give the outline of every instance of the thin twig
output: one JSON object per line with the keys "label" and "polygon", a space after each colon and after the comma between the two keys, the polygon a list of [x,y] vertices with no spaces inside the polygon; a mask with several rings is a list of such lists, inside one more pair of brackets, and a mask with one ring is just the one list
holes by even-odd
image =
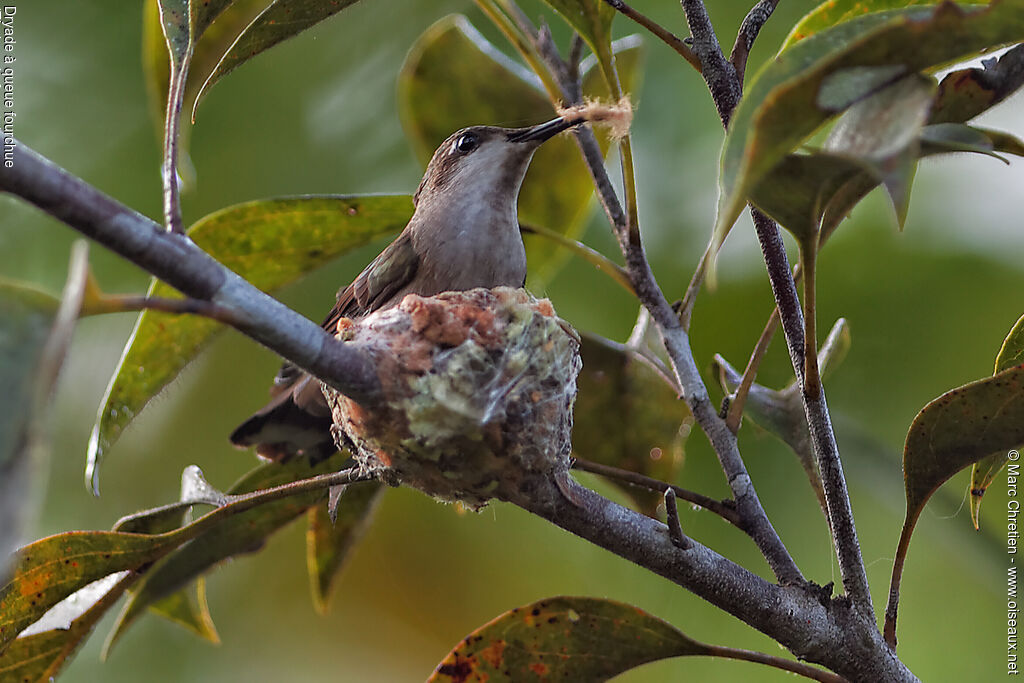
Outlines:
{"label": "thin twig", "polygon": [[659,492],[671,489],[676,497],[703,508],[721,517],[735,526],[742,529],[742,521],[736,511],[733,501],[722,501],[631,471],[575,457],[573,461],[573,468],[623,482],[637,487]]}
{"label": "thin twig", "polygon": [[243,323],[234,312],[227,308],[209,302],[191,298],[178,299],[140,295],[105,295],[101,298],[90,300],[84,304],[82,312],[84,316],[134,311],[153,310],[171,314],[191,314],[203,316],[236,327]]}
{"label": "thin twig", "polygon": [[741,88],[743,84],[748,57],[759,32],[777,7],[779,0],[760,0],[748,13],[741,24],[729,59],[735,70],[736,76]]}
{"label": "thin twig", "polygon": [[699,72],[701,71],[701,63],[698,57],[686,42],[659,24],[620,0],[603,0],[610,6],[649,31],[681,56]]}
{"label": "thin twig", "polygon": [[664,502],[666,510],[666,518],[670,539],[675,546],[683,550],[690,550],[693,546],[693,542],[685,533],[682,528],[676,503],[676,496],[672,487],[667,487],[664,491]]}

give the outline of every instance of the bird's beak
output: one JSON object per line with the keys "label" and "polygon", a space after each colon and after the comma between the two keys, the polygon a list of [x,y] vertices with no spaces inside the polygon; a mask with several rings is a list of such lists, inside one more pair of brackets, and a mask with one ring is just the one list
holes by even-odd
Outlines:
{"label": "bird's beak", "polygon": [[508,134],[507,141],[514,142],[544,142],[557,134],[582,122],[583,118],[574,118],[568,119],[560,117],[550,121],[527,128],[518,129]]}

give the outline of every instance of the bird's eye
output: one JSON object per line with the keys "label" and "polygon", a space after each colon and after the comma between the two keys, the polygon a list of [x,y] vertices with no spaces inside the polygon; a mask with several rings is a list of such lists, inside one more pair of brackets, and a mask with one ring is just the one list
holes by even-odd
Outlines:
{"label": "bird's eye", "polygon": [[479,145],[479,138],[475,133],[469,132],[460,136],[455,143],[455,149],[459,152],[464,154],[474,151]]}

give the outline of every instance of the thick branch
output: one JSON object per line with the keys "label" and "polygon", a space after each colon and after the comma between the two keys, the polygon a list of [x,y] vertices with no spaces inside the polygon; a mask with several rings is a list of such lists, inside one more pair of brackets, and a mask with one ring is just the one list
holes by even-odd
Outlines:
{"label": "thick branch", "polygon": [[188,297],[208,302],[228,311],[238,322],[237,329],[359,402],[372,404],[379,390],[376,372],[371,362],[355,349],[338,342],[320,327],[254,287],[205,253],[184,235],[166,232],[156,223],[123,205],[16,141],[5,139],[4,144],[15,146],[13,168],[0,167],[0,190],[19,196],[176,288]]}
{"label": "thick branch", "polygon": [[848,492],[823,388],[818,377],[813,391],[808,391],[804,375],[804,329],[799,299],[778,226],[760,211],[753,210],[752,215],[781,319],[792,363],[803,393],[805,411],[818,463],[828,509],[830,525],[839,562],[844,589],[860,613],[874,622],[873,607]]}
{"label": "thick branch", "polygon": [[[510,501],[564,529],[670,580],[771,637],[802,659],[820,664],[853,681],[878,681],[897,682],[917,680],[885,645],[873,622],[851,617],[848,605],[842,600],[828,600],[800,587],[789,587],[772,584],[690,538],[690,548],[683,550],[673,543],[667,525],[623,507],[578,484],[570,478],[561,485],[565,496],[552,491],[538,495],[524,495],[522,500]],[[536,487],[555,487],[554,481],[536,481]]]}

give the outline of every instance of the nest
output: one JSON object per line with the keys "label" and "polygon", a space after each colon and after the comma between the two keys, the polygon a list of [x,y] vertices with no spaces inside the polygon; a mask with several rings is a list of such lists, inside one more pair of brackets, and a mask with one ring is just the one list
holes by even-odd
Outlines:
{"label": "nest", "polygon": [[339,323],[338,338],[359,347],[375,361],[383,395],[382,403],[370,411],[326,386],[324,391],[333,412],[333,436],[340,447],[349,448],[362,466],[379,472],[382,480],[392,485],[407,484],[445,501],[459,501],[476,510],[490,499],[519,500],[552,489],[538,482],[564,476],[569,466],[573,406],[581,363],[577,333],[556,315],[548,299],[537,300],[524,290],[503,287],[440,294],[434,297],[406,296],[397,307]]}

